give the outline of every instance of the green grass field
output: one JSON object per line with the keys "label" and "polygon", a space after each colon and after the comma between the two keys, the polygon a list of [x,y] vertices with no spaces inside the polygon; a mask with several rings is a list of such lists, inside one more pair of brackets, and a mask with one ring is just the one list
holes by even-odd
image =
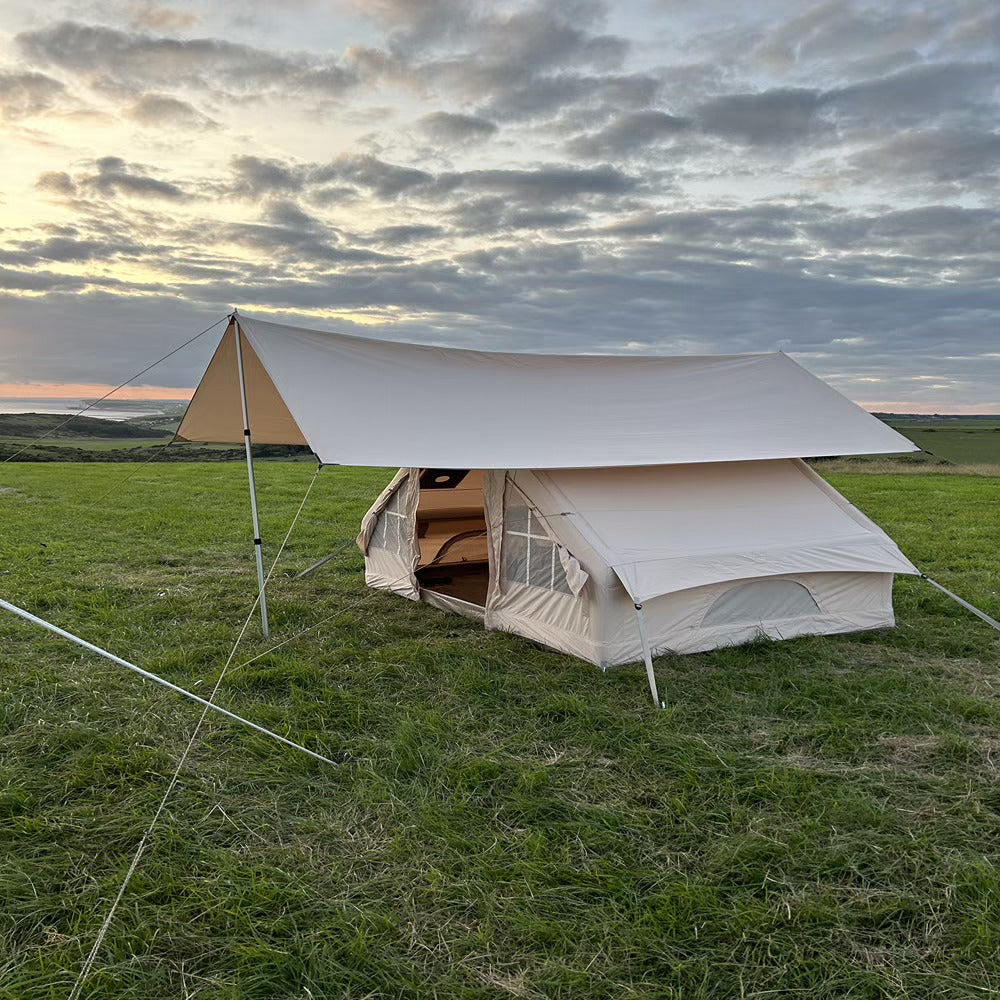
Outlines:
{"label": "green grass field", "polygon": [[[1000,710],[999,635],[917,579],[897,582],[898,629],[854,636],[801,639],[656,661],[668,712],[653,711],[641,666],[607,672],[421,605],[364,589],[357,550],[300,582],[291,575],[354,535],[360,516],[388,478],[387,470],[324,469],[271,586],[272,644],[326,618],[320,628],[228,674],[220,703],[343,762],[327,767],[223,720],[207,724],[106,939],[84,996],[96,998],[640,998],[966,998],[1000,991]],[[11,617],[0,618],[0,998],[66,998],[197,718],[198,707]],[[238,464],[122,466],[6,464],[0,474],[0,594],[191,689],[211,688],[254,596],[244,472]],[[925,572],[996,615],[1000,610],[1000,478],[896,471],[884,462],[879,473],[828,471],[833,484],[884,526]],[[274,553],[313,470],[306,464],[270,463],[258,468],[265,540]],[[236,665],[269,649],[255,627],[246,635]]]}

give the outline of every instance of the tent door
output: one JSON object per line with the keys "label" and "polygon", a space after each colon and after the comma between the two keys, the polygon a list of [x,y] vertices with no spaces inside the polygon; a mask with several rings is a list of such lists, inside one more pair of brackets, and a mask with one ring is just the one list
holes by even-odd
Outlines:
{"label": "tent door", "polygon": [[481,472],[476,470],[426,469],[420,473],[420,494],[416,517],[416,527],[420,556],[416,576],[422,590],[451,597],[478,607],[485,607],[489,588],[488,532],[485,513]]}

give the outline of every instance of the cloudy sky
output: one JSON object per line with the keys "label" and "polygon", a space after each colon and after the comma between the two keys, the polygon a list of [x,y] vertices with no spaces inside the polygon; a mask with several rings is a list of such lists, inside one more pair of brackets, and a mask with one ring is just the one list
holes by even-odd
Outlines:
{"label": "cloudy sky", "polygon": [[[230,305],[280,321],[398,339],[495,349],[715,353],[785,350],[855,400],[878,408],[1000,412],[1000,135],[997,112],[1000,17],[996,0],[700,0],[548,0],[478,3],[473,0],[172,0],[6,1],[0,26],[0,395],[53,391],[50,384],[115,384],[223,314]],[[212,347],[208,337],[147,376],[156,387],[191,387]]]}

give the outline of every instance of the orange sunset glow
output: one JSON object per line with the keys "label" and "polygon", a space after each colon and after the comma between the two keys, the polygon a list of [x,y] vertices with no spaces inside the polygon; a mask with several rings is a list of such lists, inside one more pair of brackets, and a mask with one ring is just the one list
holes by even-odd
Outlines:
{"label": "orange sunset glow", "polygon": [[[95,383],[0,383],[0,398],[29,399],[90,399],[103,397],[115,389],[114,385]],[[173,387],[151,386],[128,386],[114,391],[112,398],[120,400],[144,401],[153,400],[189,400],[194,390]]]}

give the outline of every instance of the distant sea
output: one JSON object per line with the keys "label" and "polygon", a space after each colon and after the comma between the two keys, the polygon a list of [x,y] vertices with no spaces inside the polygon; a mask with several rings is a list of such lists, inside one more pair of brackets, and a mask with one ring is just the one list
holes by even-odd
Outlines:
{"label": "distant sea", "polygon": [[[116,403],[109,401],[87,410],[84,416],[119,421],[132,418],[159,416],[169,413],[177,413],[184,405],[183,401],[123,401]],[[75,414],[85,406],[88,401],[59,398],[9,398],[0,398],[0,414],[40,413],[66,415]]]}

